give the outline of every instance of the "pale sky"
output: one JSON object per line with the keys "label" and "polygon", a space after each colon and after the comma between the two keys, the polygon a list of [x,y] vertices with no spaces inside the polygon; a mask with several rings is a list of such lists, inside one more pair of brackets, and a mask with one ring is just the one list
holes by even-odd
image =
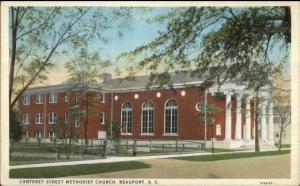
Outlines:
{"label": "pale sky", "polygon": [[[101,42],[96,40],[89,44],[89,47],[98,50],[101,55],[104,59],[108,59],[112,61],[113,65],[105,71],[113,74],[115,67],[121,65],[116,63],[116,57],[123,52],[127,52],[133,49],[154,39],[158,35],[158,31],[166,29],[166,24],[160,24],[147,21],[150,18],[156,15],[163,14],[170,10],[167,8],[155,8],[151,11],[147,11],[142,14],[137,14],[132,17],[132,21],[130,23],[130,28],[122,30],[123,34],[121,38],[117,35],[118,30],[110,30],[104,33],[110,39],[107,44],[101,44]],[[52,61],[59,61],[54,63],[57,65],[51,70],[48,76],[48,80],[42,85],[49,85],[60,84],[67,80],[68,76],[66,71],[64,67],[65,62],[69,59],[69,56],[64,57],[54,57]],[[279,59],[282,54],[279,49],[275,49],[275,51],[272,51],[272,59]]]}

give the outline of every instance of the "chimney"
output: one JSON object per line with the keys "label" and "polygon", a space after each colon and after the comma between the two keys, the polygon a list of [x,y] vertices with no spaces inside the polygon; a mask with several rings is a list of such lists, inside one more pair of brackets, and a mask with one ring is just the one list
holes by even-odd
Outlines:
{"label": "chimney", "polygon": [[104,73],[102,74],[103,82],[104,83],[105,83],[111,80],[112,79],[112,75],[109,73]]}

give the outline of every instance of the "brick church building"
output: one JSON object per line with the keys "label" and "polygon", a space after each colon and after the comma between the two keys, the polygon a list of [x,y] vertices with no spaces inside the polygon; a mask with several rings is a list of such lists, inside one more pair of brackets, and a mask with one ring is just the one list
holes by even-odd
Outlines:
{"label": "brick church building", "polygon": [[[149,76],[138,76],[133,82],[122,78],[116,79],[112,79],[110,74],[105,74],[102,83],[92,86],[88,91],[90,96],[93,97],[93,103],[90,107],[92,113],[88,115],[88,124],[86,136],[90,139],[102,139],[106,138],[106,130],[113,121],[121,127],[121,138],[126,139],[176,140],[184,140],[207,141],[213,137],[216,141],[216,146],[226,148],[237,148],[242,146],[253,145],[255,132],[254,127],[254,104],[252,98],[252,93],[233,83],[226,83],[219,88],[213,87],[205,92],[201,92],[198,86],[200,82],[199,79],[193,78],[188,74],[178,74],[174,73],[170,75],[173,82],[173,88],[165,87],[161,88],[151,87],[146,89],[146,84],[149,80]],[[70,108],[81,107],[81,102],[84,98],[79,95],[71,84],[63,84],[61,85],[39,87],[28,89],[23,95],[18,105],[22,118],[24,128],[25,136],[31,140],[41,138],[47,141],[57,137],[59,132],[54,128],[61,123],[68,123],[73,124],[76,131],[82,140],[85,135],[84,117],[73,117],[70,113]],[[261,111],[260,124],[259,132],[261,144],[266,144],[273,145],[273,113],[271,99],[264,99],[260,105]],[[204,114],[203,108],[208,106],[216,108],[217,112]],[[265,97],[271,97],[270,93],[266,91],[261,93]]]}

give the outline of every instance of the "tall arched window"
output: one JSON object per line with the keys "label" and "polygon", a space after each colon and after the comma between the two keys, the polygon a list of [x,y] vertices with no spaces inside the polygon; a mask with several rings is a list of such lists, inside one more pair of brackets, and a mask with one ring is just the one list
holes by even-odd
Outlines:
{"label": "tall arched window", "polygon": [[142,108],[142,133],[145,134],[152,134],[153,132],[153,104],[149,101],[147,101],[143,103]]}
{"label": "tall arched window", "polygon": [[178,108],[177,104],[175,100],[168,100],[165,105],[165,133],[168,134],[175,134],[177,133],[178,121]]}
{"label": "tall arched window", "polygon": [[132,132],[132,107],[130,103],[128,102],[127,102],[123,104],[121,110],[121,119],[122,133],[127,134],[133,133]]}

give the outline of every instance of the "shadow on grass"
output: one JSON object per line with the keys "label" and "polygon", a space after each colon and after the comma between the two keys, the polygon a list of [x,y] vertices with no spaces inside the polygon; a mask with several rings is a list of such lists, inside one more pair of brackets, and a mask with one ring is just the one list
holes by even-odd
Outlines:
{"label": "shadow on grass", "polygon": [[152,167],[148,164],[142,162],[134,161],[129,161],[127,162],[104,163],[98,164],[90,164],[76,165],[62,166],[44,167],[34,168],[12,169],[9,172],[10,179],[11,178],[54,178],[72,176],[103,173],[119,171],[139,169],[145,168],[149,168]]}

